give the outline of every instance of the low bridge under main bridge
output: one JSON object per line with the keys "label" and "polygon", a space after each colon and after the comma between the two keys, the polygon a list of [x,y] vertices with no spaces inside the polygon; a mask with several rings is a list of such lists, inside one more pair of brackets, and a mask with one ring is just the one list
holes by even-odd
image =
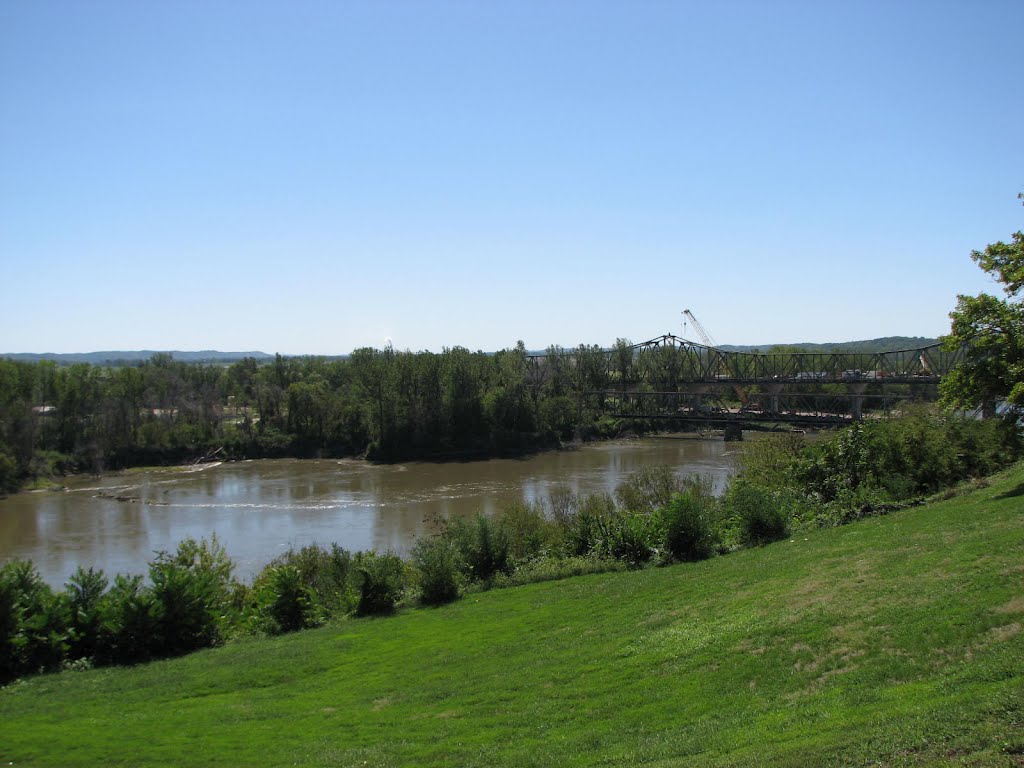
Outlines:
{"label": "low bridge under main bridge", "polygon": [[842,424],[874,414],[890,413],[915,400],[927,401],[937,399],[939,380],[962,360],[963,350],[948,351],[938,344],[890,352],[740,352],[705,346],[669,334],[637,344],[620,343],[612,349],[582,346],[574,349],[551,348],[547,353],[529,356],[531,386],[575,393],[579,405],[625,419],[668,419],[714,425],[778,422],[807,425]]}

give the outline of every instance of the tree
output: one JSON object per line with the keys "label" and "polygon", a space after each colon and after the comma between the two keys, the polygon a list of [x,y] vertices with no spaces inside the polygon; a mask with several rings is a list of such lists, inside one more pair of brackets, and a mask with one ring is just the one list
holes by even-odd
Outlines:
{"label": "tree", "polygon": [[[995,401],[1003,399],[1015,404],[1024,404],[1024,269],[1024,232],[1018,231],[1012,234],[1010,243],[997,242],[986,247],[983,252],[973,251],[970,257],[987,273],[1002,285],[1005,299],[982,293],[974,297],[958,295],[957,308],[949,314],[952,321],[950,334],[942,339],[948,350],[965,347],[965,359],[943,379],[941,386],[943,401],[951,407],[982,407],[991,414]],[[1024,192],[1017,197],[1024,199]]]}

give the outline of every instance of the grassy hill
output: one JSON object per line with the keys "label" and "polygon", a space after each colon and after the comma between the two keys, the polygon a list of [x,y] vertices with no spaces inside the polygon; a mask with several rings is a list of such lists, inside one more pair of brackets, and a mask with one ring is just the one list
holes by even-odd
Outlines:
{"label": "grassy hill", "polygon": [[132,668],[72,672],[23,680],[0,691],[0,765],[396,766],[401,765],[489,766],[1024,765],[1024,468],[1018,467],[963,496],[697,564],[588,577],[478,594],[441,609],[411,611],[393,618],[352,621],[272,640],[249,640],[184,658]]}

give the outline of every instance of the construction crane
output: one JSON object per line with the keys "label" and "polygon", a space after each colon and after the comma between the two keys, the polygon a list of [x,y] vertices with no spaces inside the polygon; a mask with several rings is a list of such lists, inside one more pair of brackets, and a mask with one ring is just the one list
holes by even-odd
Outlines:
{"label": "construction crane", "polygon": [[[689,309],[685,309],[682,313],[684,316],[684,336],[685,334],[685,327],[687,318],[693,326],[705,347],[717,348],[718,344]],[[734,382],[733,387],[741,403],[741,406],[746,406],[749,400],[749,396],[744,387]],[[723,358],[721,364],[726,376],[731,377],[735,377],[735,372],[731,370]]]}
{"label": "construction crane", "polygon": [[687,320],[691,323],[705,346],[714,347],[718,346],[714,339],[710,335],[689,309],[685,309],[682,313],[684,316],[684,336],[685,334],[685,327]]}

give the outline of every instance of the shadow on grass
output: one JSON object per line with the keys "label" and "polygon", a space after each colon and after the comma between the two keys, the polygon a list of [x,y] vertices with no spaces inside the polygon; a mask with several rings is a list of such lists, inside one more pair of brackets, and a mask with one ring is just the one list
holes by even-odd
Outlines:
{"label": "shadow on grass", "polygon": [[1000,499],[1024,496],[1024,483],[1019,483],[1016,487],[994,497],[997,499]]}

